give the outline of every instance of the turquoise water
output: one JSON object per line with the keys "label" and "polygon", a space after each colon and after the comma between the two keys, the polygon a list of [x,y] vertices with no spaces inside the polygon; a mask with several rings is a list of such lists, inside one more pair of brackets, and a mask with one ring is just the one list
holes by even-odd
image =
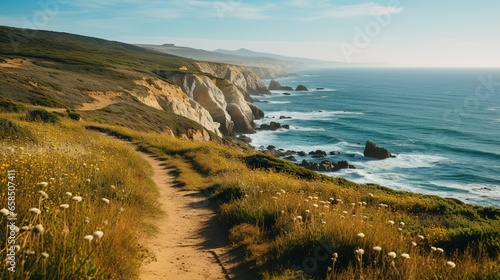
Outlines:
{"label": "turquoise water", "polygon": [[[358,168],[326,174],[341,177],[360,183],[375,183],[396,189],[456,198],[469,203],[500,207],[500,69],[384,69],[367,68],[363,69],[350,69],[306,70],[298,72],[298,76],[279,79],[280,84],[295,87],[300,84],[310,88],[310,92],[293,92],[288,96],[277,90],[269,96],[258,98],[269,103],[256,103],[267,115],[260,123],[275,121],[291,125],[291,130],[263,131],[251,136],[255,147],[274,145],[280,148],[308,152],[313,150],[340,151],[341,155],[329,157],[332,161],[347,160]],[[363,157],[364,142],[371,140],[387,148],[397,157],[384,160],[374,160]],[[276,120],[281,116],[293,117],[288,120]]]}

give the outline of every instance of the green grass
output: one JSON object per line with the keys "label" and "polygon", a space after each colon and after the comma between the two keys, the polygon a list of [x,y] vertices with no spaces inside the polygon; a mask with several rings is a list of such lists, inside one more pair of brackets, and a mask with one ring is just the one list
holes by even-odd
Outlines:
{"label": "green grass", "polygon": [[[220,217],[230,228],[229,233],[234,243],[245,251],[247,262],[261,273],[262,277],[269,279],[291,279],[327,278],[328,268],[333,265],[329,256],[334,252],[339,254],[333,275],[339,279],[351,279],[360,273],[367,279],[402,279],[416,278],[467,279],[475,277],[496,277],[500,247],[500,209],[468,205],[452,199],[396,191],[377,185],[362,185],[317,174],[276,158],[227,144],[201,143],[164,138],[147,134],[129,133],[131,138],[150,151],[164,156],[171,165],[177,168],[180,186],[190,190],[199,189],[212,196],[219,206]],[[365,249],[362,266],[353,253],[358,248]],[[386,256],[391,250],[397,253],[395,264]],[[451,260],[458,265],[452,269],[445,264]],[[431,247],[443,248],[444,253],[436,253]],[[404,253],[410,254],[410,259],[406,260],[400,256]],[[362,240],[356,236],[361,231],[366,235]],[[372,250],[374,246],[381,246],[381,253]]]}
{"label": "green grass", "polygon": [[[15,117],[9,116],[10,120],[17,127],[27,130],[35,137],[35,141],[25,143],[18,141],[4,142],[0,149],[0,172],[7,175],[7,170],[15,170],[17,226],[20,230],[16,237],[16,244],[20,246],[16,251],[16,271],[13,275],[5,269],[0,270],[0,279],[132,279],[137,276],[138,269],[144,256],[151,255],[144,249],[139,249],[140,239],[150,233],[151,223],[143,217],[159,217],[160,213],[156,199],[158,192],[150,177],[152,173],[149,167],[129,146],[102,133],[90,131],[68,120],[63,120],[57,125],[38,123],[29,123],[21,121],[21,116]],[[6,237],[3,233],[0,237],[0,255],[7,253]],[[102,238],[94,237],[91,242],[83,238],[99,230],[105,233]],[[0,192],[0,209],[6,206],[7,192]],[[44,233],[38,233],[33,229],[37,225],[43,225]],[[0,223],[4,229],[8,221],[2,214]],[[7,176],[1,176],[0,184],[7,186]],[[83,199],[79,203],[73,199],[78,195]],[[38,208],[41,214],[36,214],[31,208]],[[67,204],[66,208],[60,206]]]}
{"label": "green grass", "polygon": [[[10,150],[3,150],[2,168],[26,170],[29,161],[31,173],[19,173],[23,181],[20,186],[33,186],[44,180],[49,181],[49,188],[44,189],[51,199],[39,201],[38,188],[32,189],[21,187],[20,199],[29,202],[20,210],[21,220],[32,224],[41,220],[32,220],[27,208],[37,206],[43,208],[41,217],[49,229],[74,224],[74,220],[90,218],[91,228],[83,224],[76,227],[73,237],[67,241],[67,246],[85,246],[83,235],[98,227],[108,213],[100,198],[109,198],[116,209],[120,207],[133,212],[144,207],[153,216],[159,214],[155,207],[156,191],[148,177],[150,173],[132,151],[105,134],[110,134],[133,142],[143,150],[156,154],[175,170],[176,186],[188,190],[201,190],[217,204],[220,218],[229,228],[228,234],[236,246],[242,248],[246,261],[266,279],[302,279],[325,278],[333,264],[330,257],[335,251],[339,256],[330,275],[336,279],[351,279],[360,274],[366,279],[402,279],[414,278],[467,279],[497,277],[500,242],[500,210],[496,208],[473,206],[450,199],[396,191],[376,185],[361,185],[340,179],[319,175],[289,163],[228,142],[198,142],[171,137],[163,133],[147,132],[126,128],[132,123],[123,123],[119,126],[95,123],[88,120],[77,122],[63,117],[57,125],[22,122],[22,114],[7,114],[4,118],[18,127],[29,130],[37,138],[32,142],[23,144],[25,153],[14,148],[19,160],[12,166]],[[121,226],[106,229],[106,236],[127,232],[126,238],[117,236],[101,241],[110,241],[102,249],[116,254],[93,253],[84,247],[76,254],[60,247],[65,237],[56,231],[41,243],[31,234],[25,234],[21,240],[36,249],[35,260],[45,251],[56,259],[45,265],[43,260],[24,264],[33,276],[48,270],[53,275],[67,275],[90,276],[100,279],[118,271],[126,271],[122,279],[136,275],[139,263],[134,259],[121,256],[150,255],[138,249],[136,239],[142,228],[140,217],[132,215],[112,216]],[[63,193],[67,191],[82,195],[86,200],[76,218],[63,217],[56,207],[67,200]],[[354,251],[363,248],[366,252],[361,259],[356,258]],[[394,261],[386,255],[392,250],[399,256]],[[449,260],[457,263],[455,268],[446,267]],[[433,251],[431,247],[443,248],[444,254]],[[255,158],[266,165],[251,164]],[[407,252],[411,259],[405,260],[400,256]],[[118,106],[110,109],[125,114]],[[376,245],[383,249],[380,253],[373,250]],[[144,191],[144,182],[148,182],[148,191]],[[361,232],[366,235],[362,238],[356,236]],[[110,189],[110,184],[122,191]],[[55,254],[62,249],[66,254]],[[55,263],[67,263],[63,267]]]}

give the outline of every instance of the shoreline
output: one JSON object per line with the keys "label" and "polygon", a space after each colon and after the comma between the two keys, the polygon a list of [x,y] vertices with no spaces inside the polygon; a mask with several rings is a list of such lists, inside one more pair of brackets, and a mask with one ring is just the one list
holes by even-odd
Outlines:
{"label": "shoreline", "polygon": [[[337,143],[316,144],[308,150],[301,147],[304,143],[290,145],[286,141],[267,140],[263,137],[261,143],[254,144],[261,134],[262,130],[257,130],[255,134],[243,134],[252,142],[244,141],[256,151],[263,152],[277,157],[283,160],[327,176],[343,178],[358,184],[376,184],[394,190],[426,195],[435,195],[445,198],[458,198],[463,203],[485,207],[495,207],[496,196],[492,195],[485,196],[490,191],[495,192],[496,184],[484,184],[465,181],[461,182],[448,181],[445,179],[441,181],[414,181],[420,176],[429,172],[435,172],[441,167],[437,160],[449,161],[447,157],[409,151],[395,151],[403,156],[396,161],[384,162],[363,157],[363,145],[357,142],[358,148],[354,147],[352,143],[341,140]],[[268,117],[269,110],[260,106],[266,115],[259,123],[269,124],[270,120],[284,126],[279,122],[284,121],[287,127],[278,127],[274,129],[269,129],[269,125],[265,128],[266,133],[280,135],[290,129],[295,135],[289,137],[301,137],[296,134],[308,135],[302,131],[300,131],[286,121],[292,118],[287,116],[278,117],[279,113],[287,112],[288,108],[280,112],[278,107],[278,111],[270,110],[276,114],[272,118]],[[286,101],[280,100],[283,90],[271,90],[271,95],[262,98],[256,97],[258,103],[267,104],[282,103],[293,104],[294,100],[284,96]],[[401,181],[396,175],[405,176],[409,169],[421,169],[422,167],[431,169],[435,171],[428,171],[413,178]],[[318,147],[328,154],[322,157],[315,157],[314,153]],[[308,90],[312,94],[321,92],[325,87]],[[288,82],[293,85],[304,81],[298,78],[294,83]],[[300,93],[292,89],[291,94],[296,96]],[[296,77],[308,77],[312,74],[298,75]],[[343,168],[335,168],[341,161]],[[392,167],[384,171],[388,163]],[[265,85],[269,84],[271,80],[265,80]],[[334,146],[330,151],[326,146]],[[351,164],[349,158],[355,159]],[[297,119],[303,123],[305,119]],[[275,97],[268,101],[268,97]],[[364,140],[369,140],[369,135]],[[281,105],[270,105],[275,107]],[[302,152],[302,157],[298,154]]]}

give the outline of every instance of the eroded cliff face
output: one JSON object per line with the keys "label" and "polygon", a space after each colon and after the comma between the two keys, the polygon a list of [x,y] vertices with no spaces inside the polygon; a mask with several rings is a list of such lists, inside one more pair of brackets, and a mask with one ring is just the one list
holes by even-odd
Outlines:
{"label": "eroded cliff face", "polygon": [[218,78],[229,80],[233,84],[243,93],[246,101],[252,101],[251,95],[255,95],[268,94],[270,93],[265,85],[261,79],[251,71],[241,66],[223,64],[206,62],[198,62],[197,64],[201,71],[208,74]]}
{"label": "eroded cliff face", "polygon": [[147,90],[147,94],[140,94],[136,92],[131,92],[138,100],[147,105],[158,109],[168,111],[187,118],[199,123],[208,130],[213,132],[219,136],[223,136],[219,130],[220,124],[214,121],[210,113],[200,104],[186,95],[179,86],[173,85],[165,82],[159,79],[149,79],[137,80],[133,81],[138,85],[145,87]]}
{"label": "eroded cliff face", "polygon": [[248,104],[243,93],[233,84],[228,80],[207,76],[200,74],[172,73],[170,74],[162,73],[162,77],[177,85],[182,89],[184,93],[205,108],[210,114],[214,121],[220,124],[220,131],[224,134],[231,134],[232,132],[245,133],[254,133],[254,115],[252,109]]}

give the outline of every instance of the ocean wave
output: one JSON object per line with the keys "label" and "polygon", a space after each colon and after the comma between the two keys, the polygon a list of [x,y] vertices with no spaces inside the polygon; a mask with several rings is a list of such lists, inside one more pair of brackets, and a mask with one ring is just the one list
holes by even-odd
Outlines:
{"label": "ocean wave", "polygon": [[339,176],[357,183],[366,184],[376,184],[398,190],[405,190],[409,191],[415,189],[410,184],[406,183],[407,181],[404,175],[399,173],[374,173],[366,170],[360,169],[344,169],[340,171],[329,175]]}
{"label": "ocean wave", "polygon": [[290,101],[274,101],[268,100],[268,103],[271,104],[288,104],[292,102]]}
{"label": "ocean wave", "polygon": [[292,130],[303,131],[308,131],[310,132],[315,131],[322,132],[327,131],[323,128],[319,127],[302,127],[294,126],[290,126],[291,131]]}
{"label": "ocean wave", "polygon": [[367,161],[359,163],[368,170],[379,172],[383,170],[405,169],[418,168],[426,168],[433,167],[441,163],[450,162],[447,158],[442,156],[419,154],[400,154],[395,157],[382,160],[384,161],[367,159],[365,160]]}
{"label": "ocean wave", "polygon": [[445,197],[453,197],[463,201],[485,204],[492,206],[498,207],[500,204],[500,185],[496,184],[465,183],[464,184],[455,182],[443,181],[431,181],[430,184],[432,184],[437,191],[434,192],[438,195]]}
{"label": "ocean wave", "polygon": [[307,112],[285,111],[273,111],[266,113],[268,117],[272,118],[273,117],[278,118],[281,116],[288,116],[293,118],[291,119],[302,120],[329,120],[334,117],[349,115],[364,115],[360,112],[338,111],[323,111]]}

